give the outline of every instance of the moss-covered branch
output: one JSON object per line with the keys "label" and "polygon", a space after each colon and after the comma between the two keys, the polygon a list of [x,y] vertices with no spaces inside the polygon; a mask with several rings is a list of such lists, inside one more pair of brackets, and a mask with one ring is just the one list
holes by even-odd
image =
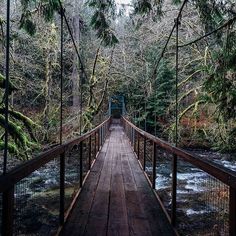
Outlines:
{"label": "moss-covered branch", "polygon": [[[33,128],[37,126],[37,124],[28,117],[19,112],[13,110],[9,110],[9,112],[10,116],[11,116],[17,120],[23,123],[28,132],[30,136],[33,141],[37,142],[37,140],[34,135],[33,130]],[[0,112],[2,115],[5,111],[5,109],[4,108],[0,108]]]}
{"label": "moss-covered branch", "polygon": [[[9,94],[12,94],[12,92],[18,90],[18,89],[13,83],[9,81]],[[0,88],[5,89],[5,85],[6,81],[5,83],[5,78],[1,73],[0,75]]]}

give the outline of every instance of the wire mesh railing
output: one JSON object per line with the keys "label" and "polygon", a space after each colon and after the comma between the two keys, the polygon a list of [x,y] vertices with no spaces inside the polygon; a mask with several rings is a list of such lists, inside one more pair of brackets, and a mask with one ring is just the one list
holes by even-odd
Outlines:
{"label": "wire mesh railing", "polygon": [[60,193],[60,161],[56,158],[49,162],[45,165],[38,169],[28,176],[19,181],[15,186],[14,193],[15,197],[14,202],[14,228],[13,235],[35,235],[37,234],[42,235],[50,235],[55,234],[59,225],[59,215]]}
{"label": "wire mesh railing", "polygon": [[3,235],[54,235],[58,230],[59,226],[63,224],[71,209],[75,201],[94,160],[104,142],[109,130],[110,118],[108,119],[91,131],[83,135],[78,138],[58,146],[19,166],[6,174],[0,177],[0,214],[2,218],[1,226]]}
{"label": "wire mesh railing", "polygon": [[[235,225],[236,219],[236,173],[219,165],[200,158],[161,140],[154,136],[138,128],[125,118],[122,118],[125,132],[129,138],[130,142],[133,147],[141,166],[142,166],[150,183],[157,194],[158,199],[170,222],[177,230],[180,235],[236,235]],[[146,145],[142,144],[145,139]],[[139,151],[141,145],[143,150]]]}
{"label": "wire mesh railing", "polygon": [[172,169],[172,154],[168,153],[165,149],[160,147],[161,146],[156,145],[157,150],[156,151],[156,169],[157,175],[156,173],[155,187],[156,191],[158,194],[162,203],[165,207],[168,213],[171,214],[171,197],[172,183],[171,179]]}
{"label": "wire mesh railing", "polygon": [[228,235],[229,225],[229,187],[216,178],[205,172],[193,165],[180,160],[178,160],[177,185],[177,219],[179,232],[190,233],[196,235]]}

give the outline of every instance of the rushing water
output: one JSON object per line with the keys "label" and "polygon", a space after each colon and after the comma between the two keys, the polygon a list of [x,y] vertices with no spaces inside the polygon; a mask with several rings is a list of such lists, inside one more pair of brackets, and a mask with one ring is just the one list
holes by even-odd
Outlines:
{"label": "rushing water", "polygon": [[[59,219],[60,188],[60,167],[59,160],[55,159],[45,165],[17,183],[15,187],[14,222],[14,235],[51,235],[55,234],[58,227]],[[79,159],[75,150],[76,156],[72,153],[66,157],[65,186],[66,187],[65,194],[65,207],[67,209],[75,193],[79,187]],[[1,200],[0,202],[0,209],[1,207]]]}
{"label": "rushing water", "polygon": [[[179,231],[184,235],[227,235],[228,227],[228,187],[219,181],[192,165],[182,161],[178,161],[177,176],[177,214],[179,226]],[[172,182],[171,169],[171,159],[165,158],[157,161],[157,169],[156,188],[159,195],[169,213],[171,209],[171,186]],[[191,151],[201,158],[209,160],[233,171],[236,171],[236,158],[228,154],[223,154],[202,150]]]}

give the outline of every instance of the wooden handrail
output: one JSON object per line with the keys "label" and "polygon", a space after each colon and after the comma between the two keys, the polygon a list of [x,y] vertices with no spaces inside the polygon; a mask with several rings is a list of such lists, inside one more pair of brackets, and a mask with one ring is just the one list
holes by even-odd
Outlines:
{"label": "wooden handrail", "polygon": [[6,191],[16,184],[18,182],[29,175],[33,172],[49,162],[55,158],[60,158],[60,155],[73,146],[88,138],[93,134],[99,130],[106,122],[109,122],[110,118],[110,117],[107,119],[102,123],[90,131],[77,138],[76,138],[61,145],[59,145],[55,147],[40,154],[36,157],[14,168],[5,175],[0,176],[0,193],[2,193]]}
{"label": "wooden handrail", "polygon": [[[174,146],[138,128],[134,124],[124,117],[122,117],[124,124],[124,128],[129,137],[129,132],[135,132],[137,136],[137,143],[139,144],[140,137],[153,143],[154,150],[153,151],[153,173],[152,186],[155,190],[156,182],[156,152],[157,146],[162,148],[169,153],[173,155],[172,160],[172,168],[171,175],[172,173],[171,206],[171,216],[167,212],[164,205],[161,202],[159,197],[159,200],[163,209],[172,225],[175,227],[177,218],[176,206],[177,186],[177,159],[180,158],[185,161],[193,165],[203,171],[214,177],[229,187],[229,202],[228,200],[229,208],[229,215],[228,219],[229,225],[229,236],[236,236],[236,180],[236,172],[228,169],[218,164],[205,160],[201,159],[195,155],[191,154],[184,150],[180,148]],[[137,152],[137,157],[139,157],[139,150],[135,150],[135,141],[131,140],[134,144],[134,151]],[[146,159],[145,155],[143,158]]]}
{"label": "wooden handrail", "polygon": [[52,160],[56,157],[60,158],[60,156],[64,151],[64,145],[60,145],[62,146],[57,146],[47,151],[40,154],[36,157],[14,168],[5,175],[1,176],[0,177],[0,193],[7,191],[7,190],[13,186],[18,182],[29,175],[33,172]]}
{"label": "wooden handrail", "polygon": [[210,162],[211,161],[201,159],[195,155],[191,154],[184,150],[180,148],[178,148],[156,137],[155,136],[148,133],[135,126],[134,124],[124,117],[121,118],[128,124],[142,136],[145,137],[170,153],[176,155],[191,164],[195,166],[209,174],[213,176],[225,184],[235,189],[236,189],[236,172],[235,172],[224,167],[218,164]]}

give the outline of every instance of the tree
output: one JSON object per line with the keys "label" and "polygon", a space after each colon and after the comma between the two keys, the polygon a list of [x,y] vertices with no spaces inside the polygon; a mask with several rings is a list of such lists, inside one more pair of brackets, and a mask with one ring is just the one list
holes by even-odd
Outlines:
{"label": "tree", "polygon": [[168,65],[168,62],[164,61],[160,64],[157,74],[157,77],[154,83],[153,93],[148,101],[149,107],[149,111],[152,116],[150,123],[153,128],[156,126],[159,133],[162,137],[164,131],[167,126],[168,128],[170,117],[174,115],[173,114],[171,115],[169,109],[171,103],[172,103],[175,92],[174,93],[174,88],[175,80],[173,71],[171,71]]}
{"label": "tree", "polygon": [[[31,119],[19,112],[18,112],[11,108],[9,111],[9,120],[8,129],[11,139],[8,144],[8,151],[13,154],[15,154],[18,158],[23,159],[27,158],[30,156],[28,154],[32,147],[36,147],[36,139],[33,132],[33,129],[36,125]],[[0,150],[3,150],[5,146],[4,143],[3,138],[5,134],[4,128],[5,126],[5,119],[3,114],[5,113],[5,108],[3,104],[4,99],[6,99],[5,95],[2,90],[1,93],[1,99],[2,101],[0,107],[0,129],[1,135],[0,146]],[[5,80],[4,76],[0,74],[0,87],[1,89],[5,89]],[[17,90],[16,86],[10,82],[9,87],[9,91],[11,95],[13,91]]]}

